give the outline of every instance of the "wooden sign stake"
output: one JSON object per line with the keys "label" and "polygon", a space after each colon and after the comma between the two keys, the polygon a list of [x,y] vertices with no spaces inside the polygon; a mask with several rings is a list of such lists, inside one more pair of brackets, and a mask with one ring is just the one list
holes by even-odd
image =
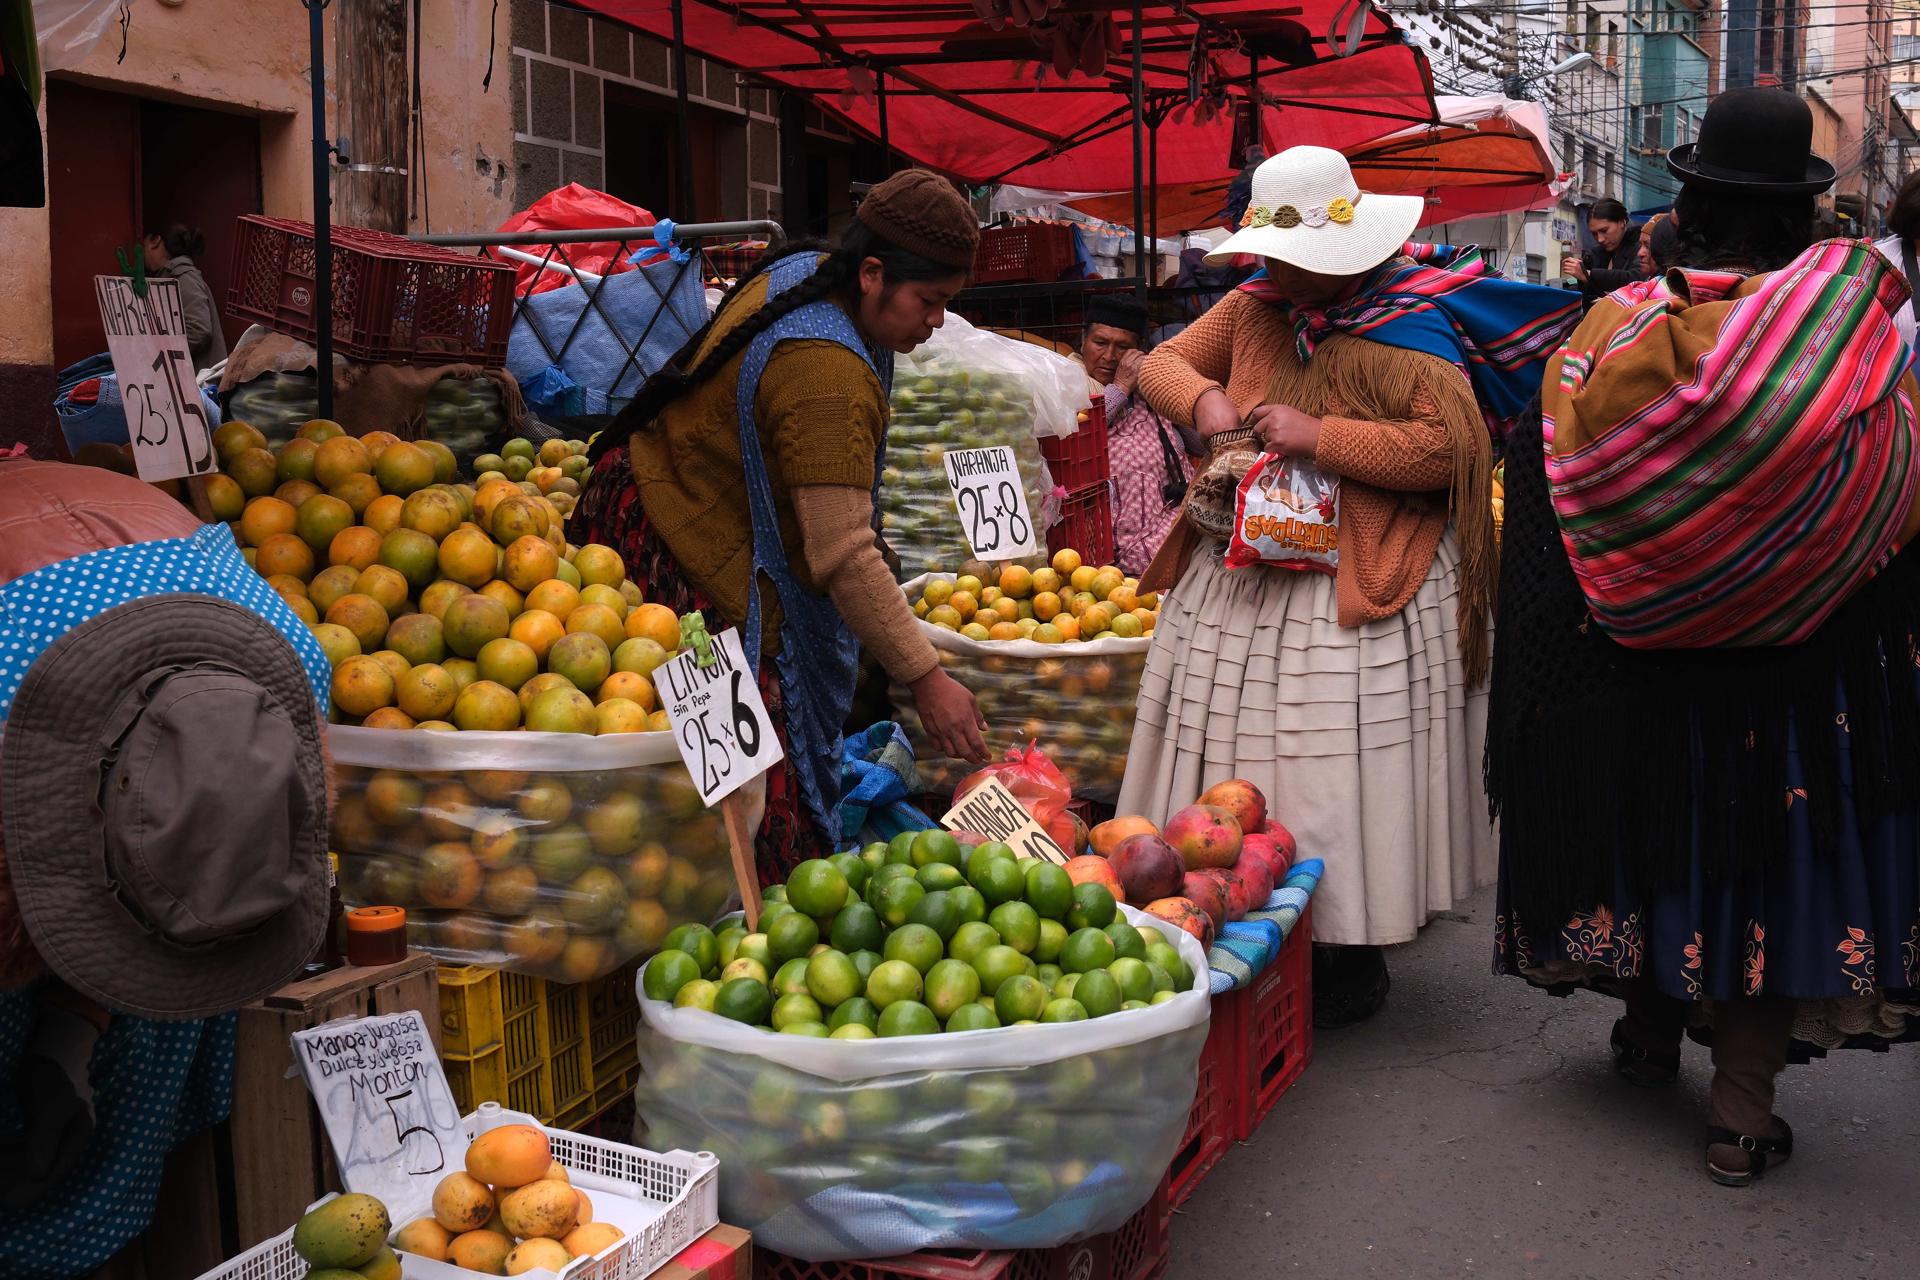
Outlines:
{"label": "wooden sign stake", "polygon": [[749,931],[757,931],[762,908],[762,900],[758,881],[754,834],[748,827],[741,794],[737,791],[720,800],[719,807],[727,831],[736,882],[739,889]]}

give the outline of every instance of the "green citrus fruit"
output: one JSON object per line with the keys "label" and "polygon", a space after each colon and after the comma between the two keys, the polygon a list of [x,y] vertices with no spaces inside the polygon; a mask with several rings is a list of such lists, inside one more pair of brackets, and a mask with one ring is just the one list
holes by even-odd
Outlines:
{"label": "green citrus fruit", "polygon": [[975,1030],[993,1029],[1003,1025],[993,1009],[981,1001],[960,1006],[947,1019],[946,1030],[950,1033]]}
{"label": "green citrus fruit", "polygon": [[1120,1005],[1125,997],[1115,977],[1105,969],[1096,969],[1082,974],[1071,997],[1080,1003],[1090,1018],[1103,1017],[1118,1011]]}
{"label": "green citrus fruit", "polygon": [[849,953],[861,950],[876,950],[883,945],[885,932],[881,918],[875,909],[863,902],[851,902],[837,913],[828,931],[829,940],[834,948]]}
{"label": "green citrus fruit", "polygon": [[1156,992],[1149,1000],[1149,1006],[1156,1006],[1177,999],[1177,993],[1169,990]]}
{"label": "green citrus fruit", "polygon": [[1039,1020],[1043,1023],[1057,1023],[1083,1021],[1089,1018],[1088,1010],[1073,998],[1060,998],[1048,1002],[1043,1011]]}
{"label": "green citrus fruit", "polygon": [[1113,942],[1117,959],[1132,959],[1145,961],[1146,957],[1146,944],[1142,939],[1137,929],[1123,920],[1117,920],[1102,929]]}
{"label": "green citrus fruit", "polygon": [[787,899],[797,910],[811,917],[833,916],[846,904],[850,888],[848,877],[828,860],[815,858],[801,862],[787,878]]}
{"label": "green citrus fruit", "polygon": [[997,931],[984,922],[970,922],[962,924],[947,942],[947,953],[951,958],[971,963],[978,955],[1001,941]]}
{"label": "green citrus fruit", "polygon": [[981,992],[981,983],[978,975],[966,962],[946,958],[935,963],[927,973],[925,982],[926,1004],[944,1023],[961,1007],[977,1000]]}
{"label": "green citrus fruit", "polygon": [[978,890],[968,884],[964,883],[946,892],[958,911],[961,923],[976,922],[984,922],[988,911],[988,904]]}
{"label": "green citrus fruit", "polygon": [[916,877],[921,885],[929,891],[946,890],[965,886],[967,882],[963,873],[957,867],[943,863],[930,863],[918,870]]}
{"label": "green citrus fruit", "polygon": [[865,985],[850,956],[839,950],[828,950],[809,957],[806,969],[806,986],[809,993],[824,1008],[833,1009],[859,995]]}
{"label": "green citrus fruit", "polygon": [[1021,898],[1025,891],[1024,878],[1009,857],[989,857],[976,868],[970,870],[969,882],[983,897],[990,908]]}
{"label": "green citrus fruit", "polygon": [[1049,996],[1048,990],[1034,978],[1023,974],[1016,974],[1006,979],[993,991],[994,1010],[1001,1022],[1010,1024],[1022,1020],[1038,1019],[1045,1007]]}
{"label": "green citrus fruit", "polygon": [[858,853],[838,853],[827,860],[846,877],[849,888],[849,900],[859,897],[871,873],[871,869]]}
{"label": "green citrus fruit", "polygon": [[693,1008],[713,1012],[720,985],[715,982],[707,979],[698,979],[684,985],[672,1001],[676,1008]]}
{"label": "green citrus fruit", "polygon": [[771,949],[766,935],[763,931],[750,933],[740,941],[737,951],[737,957],[754,959],[764,966],[770,966],[772,962]]}
{"label": "green citrus fruit", "polygon": [[831,1034],[824,1024],[817,1021],[800,1021],[791,1023],[783,1028],[776,1028],[781,1034],[822,1038],[829,1038]]}
{"label": "green citrus fruit", "polygon": [[873,904],[885,923],[891,928],[897,929],[909,923],[912,910],[926,896],[926,889],[916,880],[905,877],[894,877],[881,884]]}
{"label": "green citrus fruit", "polygon": [[884,959],[876,949],[862,949],[849,954],[860,976],[864,986],[874,970]]}
{"label": "green citrus fruit", "polygon": [[904,1001],[917,1001],[923,992],[922,972],[912,964],[902,960],[887,960],[876,966],[867,981],[865,994],[875,1007],[883,1011],[892,1004]]}
{"label": "green citrus fruit", "polygon": [[1056,998],[1071,998],[1078,983],[1081,975],[1074,973],[1068,973],[1063,975],[1050,987],[1051,997]]}
{"label": "green citrus fruit", "polygon": [[796,910],[791,910],[766,926],[769,948],[775,963],[782,964],[794,958],[806,956],[820,940],[820,929],[812,918]]}
{"label": "green citrus fruit", "polygon": [[902,832],[889,842],[886,861],[890,864],[915,866],[912,854],[914,844],[918,833]]}
{"label": "green citrus fruit", "polygon": [[1062,951],[1060,961],[1062,968],[1070,973],[1084,973],[1097,969],[1103,970],[1116,959],[1114,943],[1099,929],[1083,928],[1070,935]]}
{"label": "green citrus fruit", "polygon": [[943,943],[938,933],[929,926],[918,923],[910,923],[897,929],[886,939],[882,954],[887,961],[904,961],[910,964],[923,976],[943,957]]}
{"label": "green citrus fruit", "polygon": [[953,935],[962,922],[960,905],[954,901],[946,890],[928,892],[909,912],[909,927],[923,926],[931,930],[942,943]]}
{"label": "green citrus fruit", "polygon": [[996,945],[979,954],[972,963],[981,980],[981,990],[997,993],[1001,984],[1011,977],[1026,974],[1028,962],[1024,954],[1007,945]]}
{"label": "green citrus fruit", "polygon": [[[1149,974],[1151,989],[1154,994],[1174,991],[1174,985],[1171,975],[1162,967],[1149,961],[1145,962]],[[1120,964],[1117,959],[1116,965]]]}
{"label": "green citrus fruit", "polygon": [[1048,963],[1057,961],[1068,937],[1068,932],[1065,926],[1057,920],[1043,919],[1040,925],[1040,934],[1039,941],[1032,954],[1037,963]]}
{"label": "green citrus fruit", "polygon": [[1063,868],[1048,863],[1035,863],[1026,873],[1026,900],[1043,918],[1064,920],[1073,906],[1074,883]]}
{"label": "green citrus fruit", "polygon": [[663,950],[683,952],[693,957],[698,963],[702,974],[713,972],[721,960],[718,939],[705,924],[689,923],[675,927],[667,936],[663,944]]}
{"label": "green citrus fruit", "polygon": [[1148,945],[1146,958],[1150,963],[1158,965],[1168,973],[1177,992],[1191,988],[1193,975],[1189,966],[1174,946],[1163,939]]}
{"label": "green citrus fruit", "polygon": [[1003,943],[1025,956],[1033,953],[1039,943],[1041,920],[1034,908],[1023,902],[1008,902],[995,907],[989,915],[987,922],[1000,936]]}
{"label": "green citrus fruit", "polygon": [[858,855],[864,864],[868,867],[870,876],[887,863],[888,845],[883,842],[873,842],[864,847]]}
{"label": "green citrus fruit", "polygon": [[871,1027],[857,1023],[848,1023],[832,1029],[829,1033],[829,1038],[848,1040],[862,1040],[876,1038],[876,1033]]}
{"label": "green citrus fruit", "polygon": [[1150,998],[1155,989],[1154,979],[1146,961],[1137,958],[1124,957],[1115,959],[1108,971],[1119,987],[1123,1000],[1144,1001]]}
{"label": "green citrus fruit", "polygon": [[881,1011],[876,1034],[885,1037],[937,1034],[942,1030],[939,1021],[926,1005],[914,1000],[901,1000],[890,1005]]}
{"label": "green citrus fruit", "polygon": [[722,985],[737,978],[750,978],[765,986],[769,981],[769,974],[765,962],[745,955],[740,955],[723,967],[719,975]]}
{"label": "green citrus fruit", "polygon": [[825,1016],[818,1002],[806,994],[785,994],[774,1003],[770,1016],[771,1024],[776,1031],[785,1029],[794,1023],[805,1022],[821,1023]]}
{"label": "green citrus fruit", "polygon": [[830,1028],[835,1029],[851,1024],[862,1025],[870,1029],[877,1026],[879,1011],[869,999],[858,995],[837,1004],[829,1021]]}
{"label": "green citrus fruit", "polygon": [[1050,990],[1064,976],[1064,972],[1057,964],[1038,964],[1033,975],[1038,980]]}
{"label": "green citrus fruit", "polygon": [[702,971],[697,960],[693,956],[678,950],[661,951],[647,966],[643,978],[643,988],[648,998],[657,1001],[672,1001],[688,983],[701,979]]}
{"label": "green citrus fruit", "polygon": [[1111,892],[1103,885],[1095,882],[1076,885],[1073,891],[1073,905],[1069,911],[1066,923],[1071,930],[1089,928],[1104,929],[1115,921],[1116,905]]}
{"label": "green citrus fruit", "polygon": [[949,865],[958,868],[962,861],[962,851],[958,842],[952,834],[937,829],[920,833],[914,839],[911,850],[912,860],[917,869],[936,863]]}
{"label": "green citrus fruit", "polygon": [[965,863],[965,869],[970,880],[989,863],[997,861],[1013,862],[1015,856],[1011,847],[1003,843],[990,841],[976,846],[968,852]]}
{"label": "green citrus fruit", "polygon": [[715,999],[714,1012],[723,1017],[749,1025],[765,1025],[770,1015],[773,1001],[771,993],[764,983],[750,978],[736,978],[723,983]]}
{"label": "green citrus fruit", "polygon": [[776,998],[798,994],[807,994],[806,973],[810,961],[808,957],[796,957],[781,964],[769,984]]}

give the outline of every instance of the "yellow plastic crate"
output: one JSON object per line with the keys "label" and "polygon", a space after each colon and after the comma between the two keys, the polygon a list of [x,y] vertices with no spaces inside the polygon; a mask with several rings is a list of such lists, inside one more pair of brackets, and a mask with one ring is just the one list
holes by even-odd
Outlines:
{"label": "yellow plastic crate", "polygon": [[640,1017],[636,991],[636,978],[641,964],[635,961],[585,985],[589,988],[588,1011],[592,1057],[596,1065],[607,1060],[637,1060],[636,1038]]}
{"label": "yellow plastic crate", "polygon": [[443,1063],[452,1093],[464,1112],[494,1100],[547,1123],[591,1100],[594,1088],[587,1028],[585,984],[562,985],[485,966],[450,966],[439,969],[442,1014]]}

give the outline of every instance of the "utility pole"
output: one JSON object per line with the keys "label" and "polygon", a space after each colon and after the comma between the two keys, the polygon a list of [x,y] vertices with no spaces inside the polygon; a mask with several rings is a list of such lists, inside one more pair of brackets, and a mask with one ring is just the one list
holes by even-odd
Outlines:
{"label": "utility pole", "polygon": [[342,111],[339,133],[342,151],[337,199],[341,223],[398,234],[406,233],[409,136],[408,16],[406,0],[340,0],[335,10],[339,95]]}

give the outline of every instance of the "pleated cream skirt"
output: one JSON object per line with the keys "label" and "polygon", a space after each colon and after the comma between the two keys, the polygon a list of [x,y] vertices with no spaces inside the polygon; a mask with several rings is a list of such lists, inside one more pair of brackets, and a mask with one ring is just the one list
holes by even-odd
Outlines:
{"label": "pleated cream skirt", "polygon": [[1251,780],[1267,794],[1271,814],[1296,836],[1300,858],[1321,857],[1327,869],[1313,900],[1314,941],[1350,945],[1407,943],[1428,920],[1496,879],[1498,842],[1488,816],[1482,774],[1487,708],[1486,687],[1468,689],[1458,649],[1458,545],[1449,530],[1424,583],[1399,615],[1351,630],[1338,624],[1335,580],[1331,575],[1265,568],[1227,569],[1215,543],[1198,552],[1162,610],[1144,675],[1118,813],[1140,813],[1159,824],[1213,783],[1236,777]]}

